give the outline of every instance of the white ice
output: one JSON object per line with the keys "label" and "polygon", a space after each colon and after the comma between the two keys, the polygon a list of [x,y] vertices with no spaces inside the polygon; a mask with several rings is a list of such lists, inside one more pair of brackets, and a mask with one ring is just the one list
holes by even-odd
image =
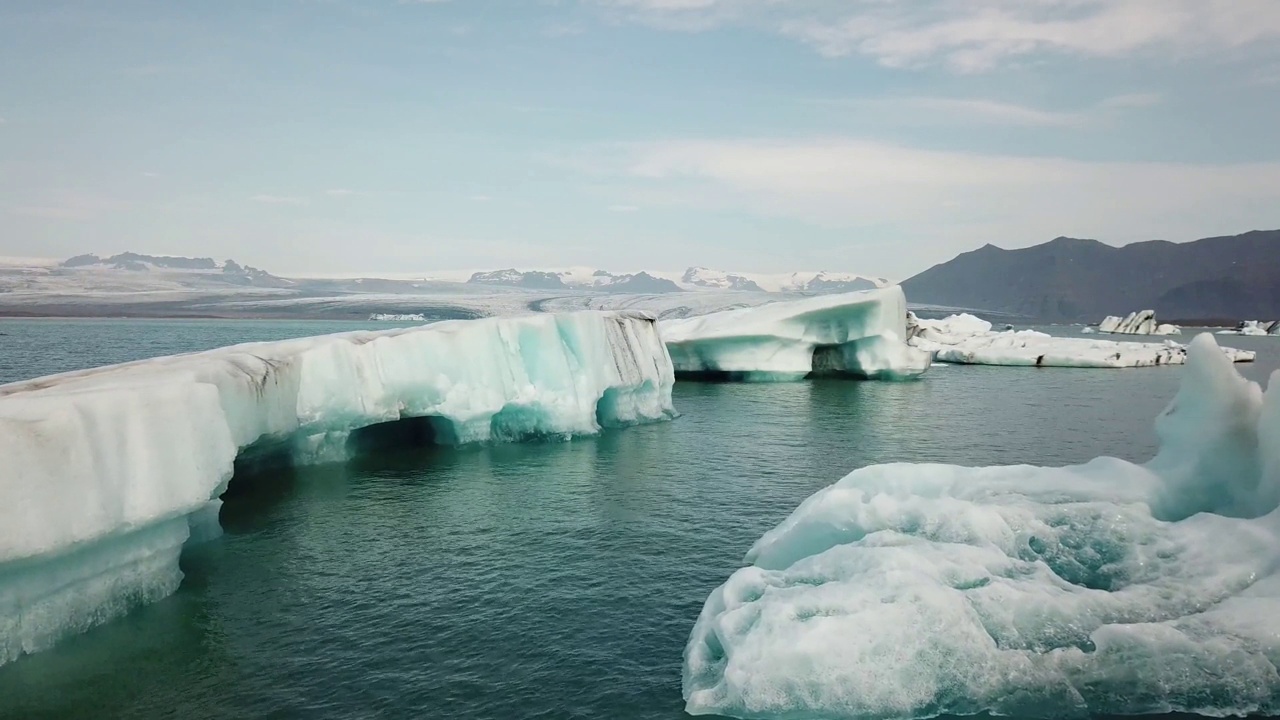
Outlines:
{"label": "white ice", "polygon": [[747,380],[796,380],[815,372],[852,375],[869,378],[904,378],[922,374],[929,366],[930,356],[906,346],[906,301],[900,286],[809,298],[725,311],[691,318],[660,321],[661,330],[677,374],[721,376]]}
{"label": "white ice", "polygon": [[1280,320],[1275,321],[1242,321],[1236,329],[1217,331],[1221,335],[1270,336],[1280,336]]}
{"label": "white ice", "polygon": [[376,332],[360,332],[240,346],[83,371],[0,386],[0,608],[0,664],[48,646],[60,636],[98,624],[134,605],[171,594],[181,579],[177,555],[191,533],[217,534],[217,510],[238,456],[289,455],[299,462],[339,459],[373,431],[359,429],[405,418],[430,418],[416,433],[449,443],[593,433],[603,427],[671,417],[672,365],[651,317],[621,313],[578,313],[453,322]]}
{"label": "white ice", "polygon": [[1194,339],[1181,391],[1155,423],[1162,450],[1145,466],[1107,457],[1065,468],[893,464],[862,468],[811,497],[749,549],[745,566],[709,596],[692,632],[685,654],[684,689],[688,712],[751,718],[916,718],[983,713],[1039,717],[1186,712],[1213,715],[1280,712],[1280,418],[1280,371],[1272,376],[1268,393],[1240,377],[1207,333]]}
{"label": "white ice", "polygon": [[1161,324],[1157,323],[1154,310],[1135,311],[1124,317],[1114,316],[1108,316],[1098,325],[1097,332],[1119,334],[1154,335],[1174,335],[1181,334],[1181,328],[1171,324]]}
{"label": "white ice", "polygon": [[[932,353],[934,361],[961,364],[1111,368],[1146,367],[1186,363],[1187,346],[1167,340],[1161,343],[1123,342],[1091,338],[1058,337],[1034,330],[1007,331],[993,332],[990,323],[968,314],[953,315],[941,320],[920,319],[911,314],[908,319],[910,343],[913,347]],[[1234,362],[1249,362],[1255,359],[1255,352],[1222,347],[1220,351]]]}

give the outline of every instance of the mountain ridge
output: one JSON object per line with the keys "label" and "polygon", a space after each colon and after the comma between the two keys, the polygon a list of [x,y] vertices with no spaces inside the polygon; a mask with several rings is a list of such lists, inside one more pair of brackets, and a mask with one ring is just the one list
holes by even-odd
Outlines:
{"label": "mountain ridge", "polygon": [[1031,247],[1006,250],[990,243],[934,266],[901,283],[910,302],[985,310],[1054,321],[1094,322],[1108,315],[1124,315],[1136,309],[1154,309],[1160,316],[1185,318],[1268,317],[1280,315],[1280,230],[1257,230],[1231,236],[1216,236],[1184,243],[1152,240],[1115,247],[1094,239],[1061,237]]}

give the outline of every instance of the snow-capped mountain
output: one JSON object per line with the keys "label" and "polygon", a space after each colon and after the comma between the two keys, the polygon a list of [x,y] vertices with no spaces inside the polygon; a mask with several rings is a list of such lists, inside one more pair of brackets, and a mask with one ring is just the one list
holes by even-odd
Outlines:
{"label": "snow-capped mountain", "polygon": [[154,272],[164,274],[181,273],[204,274],[228,283],[271,287],[291,286],[292,282],[275,276],[266,271],[247,265],[242,265],[231,259],[219,262],[207,257],[154,256],[127,252],[104,258],[93,254],[78,255],[59,263],[59,268],[71,270],[121,270],[135,272]]}
{"label": "snow-capped mountain", "polygon": [[583,268],[557,272],[537,271],[520,271],[513,269],[474,273],[467,282],[477,284],[487,284],[539,289],[595,289],[609,292],[648,293],[678,292],[683,289],[673,281],[644,272],[629,274],[614,274],[606,271]]}
{"label": "snow-capped mountain", "polygon": [[881,287],[889,284],[888,280],[847,273],[813,272],[799,272],[776,274],[740,273],[692,266],[681,274],[644,271],[636,273],[616,274],[604,270],[589,268],[573,268],[562,271],[522,271],[511,269],[474,273],[467,282],[537,289],[590,289],[608,292],[652,293],[687,291],[720,290],[751,292],[793,292],[826,293],[846,292]]}

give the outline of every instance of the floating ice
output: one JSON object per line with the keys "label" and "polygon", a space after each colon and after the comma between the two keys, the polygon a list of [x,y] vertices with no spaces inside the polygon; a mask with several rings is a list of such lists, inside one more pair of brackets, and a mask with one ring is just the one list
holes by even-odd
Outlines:
{"label": "floating ice", "polygon": [[[963,364],[1111,368],[1145,367],[1186,363],[1187,346],[1167,340],[1161,343],[1121,342],[1089,338],[1063,338],[1032,330],[994,332],[990,323],[968,314],[953,315],[943,320],[920,319],[910,312],[908,318],[908,341],[913,347],[932,353],[935,361]],[[1221,347],[1221,352],[1234,362],[1252,362],[1255,358],[1255,352]]]}
{"label": "floating ice", "polygon": [[1280,466],[1280,371],[1272,376],[1268,394],[1239,376],[1208,334],[1193,340],[1183,387],[1155,424],[1162,450],[1145,466],[1106,457],[1066,469],[895,464],[862,468],[812,496],[750,549],[745,566],[709,596],[685,652],[684,689],[688,712],[752,718],[916,718],[975,713],[1040,717],[1182,712],[1216,715],[1280,712]]}
{"label": "floating ice", "polygon": [[339,458],[387,430],[424,442],[454,443],[550,434],[589,434],[605,426],[670,417],[673,370],[652,318],[631,313],[576,313],[437,323],[430,326],[252,344],[48,377],[0,387],[0,622],[0,664],[48,646],[60,636],[99,624],[131,606],[169,595],[179,584],[178,553],[190,534],[217,534],[217,509],[238,455],[287,454],[302,462]]}
{"label": "floating ice", "polygon": [[1271,336],[1280,336],[1280,320],[1275,321],[1242,321],[1234,330],[1228,330],[1218,331],[1218,334],[1224,335]]}
{"label": "floating ice", "polygon": [[1108,316],[1098,325],[1097,332],[1120,334],[1155,335],[1174,335],[1181,334],[1181,328],[1171,324],[1157,324],[1154,310],[1135,311],[1124,317],[1114,316]]}
{"label": "floating ice", "polygon": [[773,303],[767,305],[724,311],[687,319],[661,321],[661,330],[677,374],[747,380],[797,380],[814,373],[851,375],[868,378],[904,378],[921,374],[929,367],[930,357],[905,345],[906,303],[901,287],[893,286],[881,289]]}
{"label": "floating ice", "polygon": [[375,313],[370,315],[369,320],[381,322],[424,322],[428,319],[423,314],[419,313],[397,314],[399,313]]}

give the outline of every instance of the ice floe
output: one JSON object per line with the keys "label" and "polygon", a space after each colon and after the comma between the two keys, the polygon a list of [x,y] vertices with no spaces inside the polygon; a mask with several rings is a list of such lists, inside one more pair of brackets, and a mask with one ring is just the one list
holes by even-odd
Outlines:
{"label": "ice floe", "polygon": [[1155,423],[1162,449],[1145,466],[1107,457],[1065,468],[893,464],[862,468],[811,497],[752,546],[742,567],[709,596],[693,630],[685,653],[683,687],[689,713],[754,718],[877,718],[883,720],[978,714],[1061,717],[1187,712],[1213,716],[1280,713],[1280,489],[1280,371],[1272,375],[1268,393],[1239,376],[1208,334],[1193,339],[1182,389]]}

